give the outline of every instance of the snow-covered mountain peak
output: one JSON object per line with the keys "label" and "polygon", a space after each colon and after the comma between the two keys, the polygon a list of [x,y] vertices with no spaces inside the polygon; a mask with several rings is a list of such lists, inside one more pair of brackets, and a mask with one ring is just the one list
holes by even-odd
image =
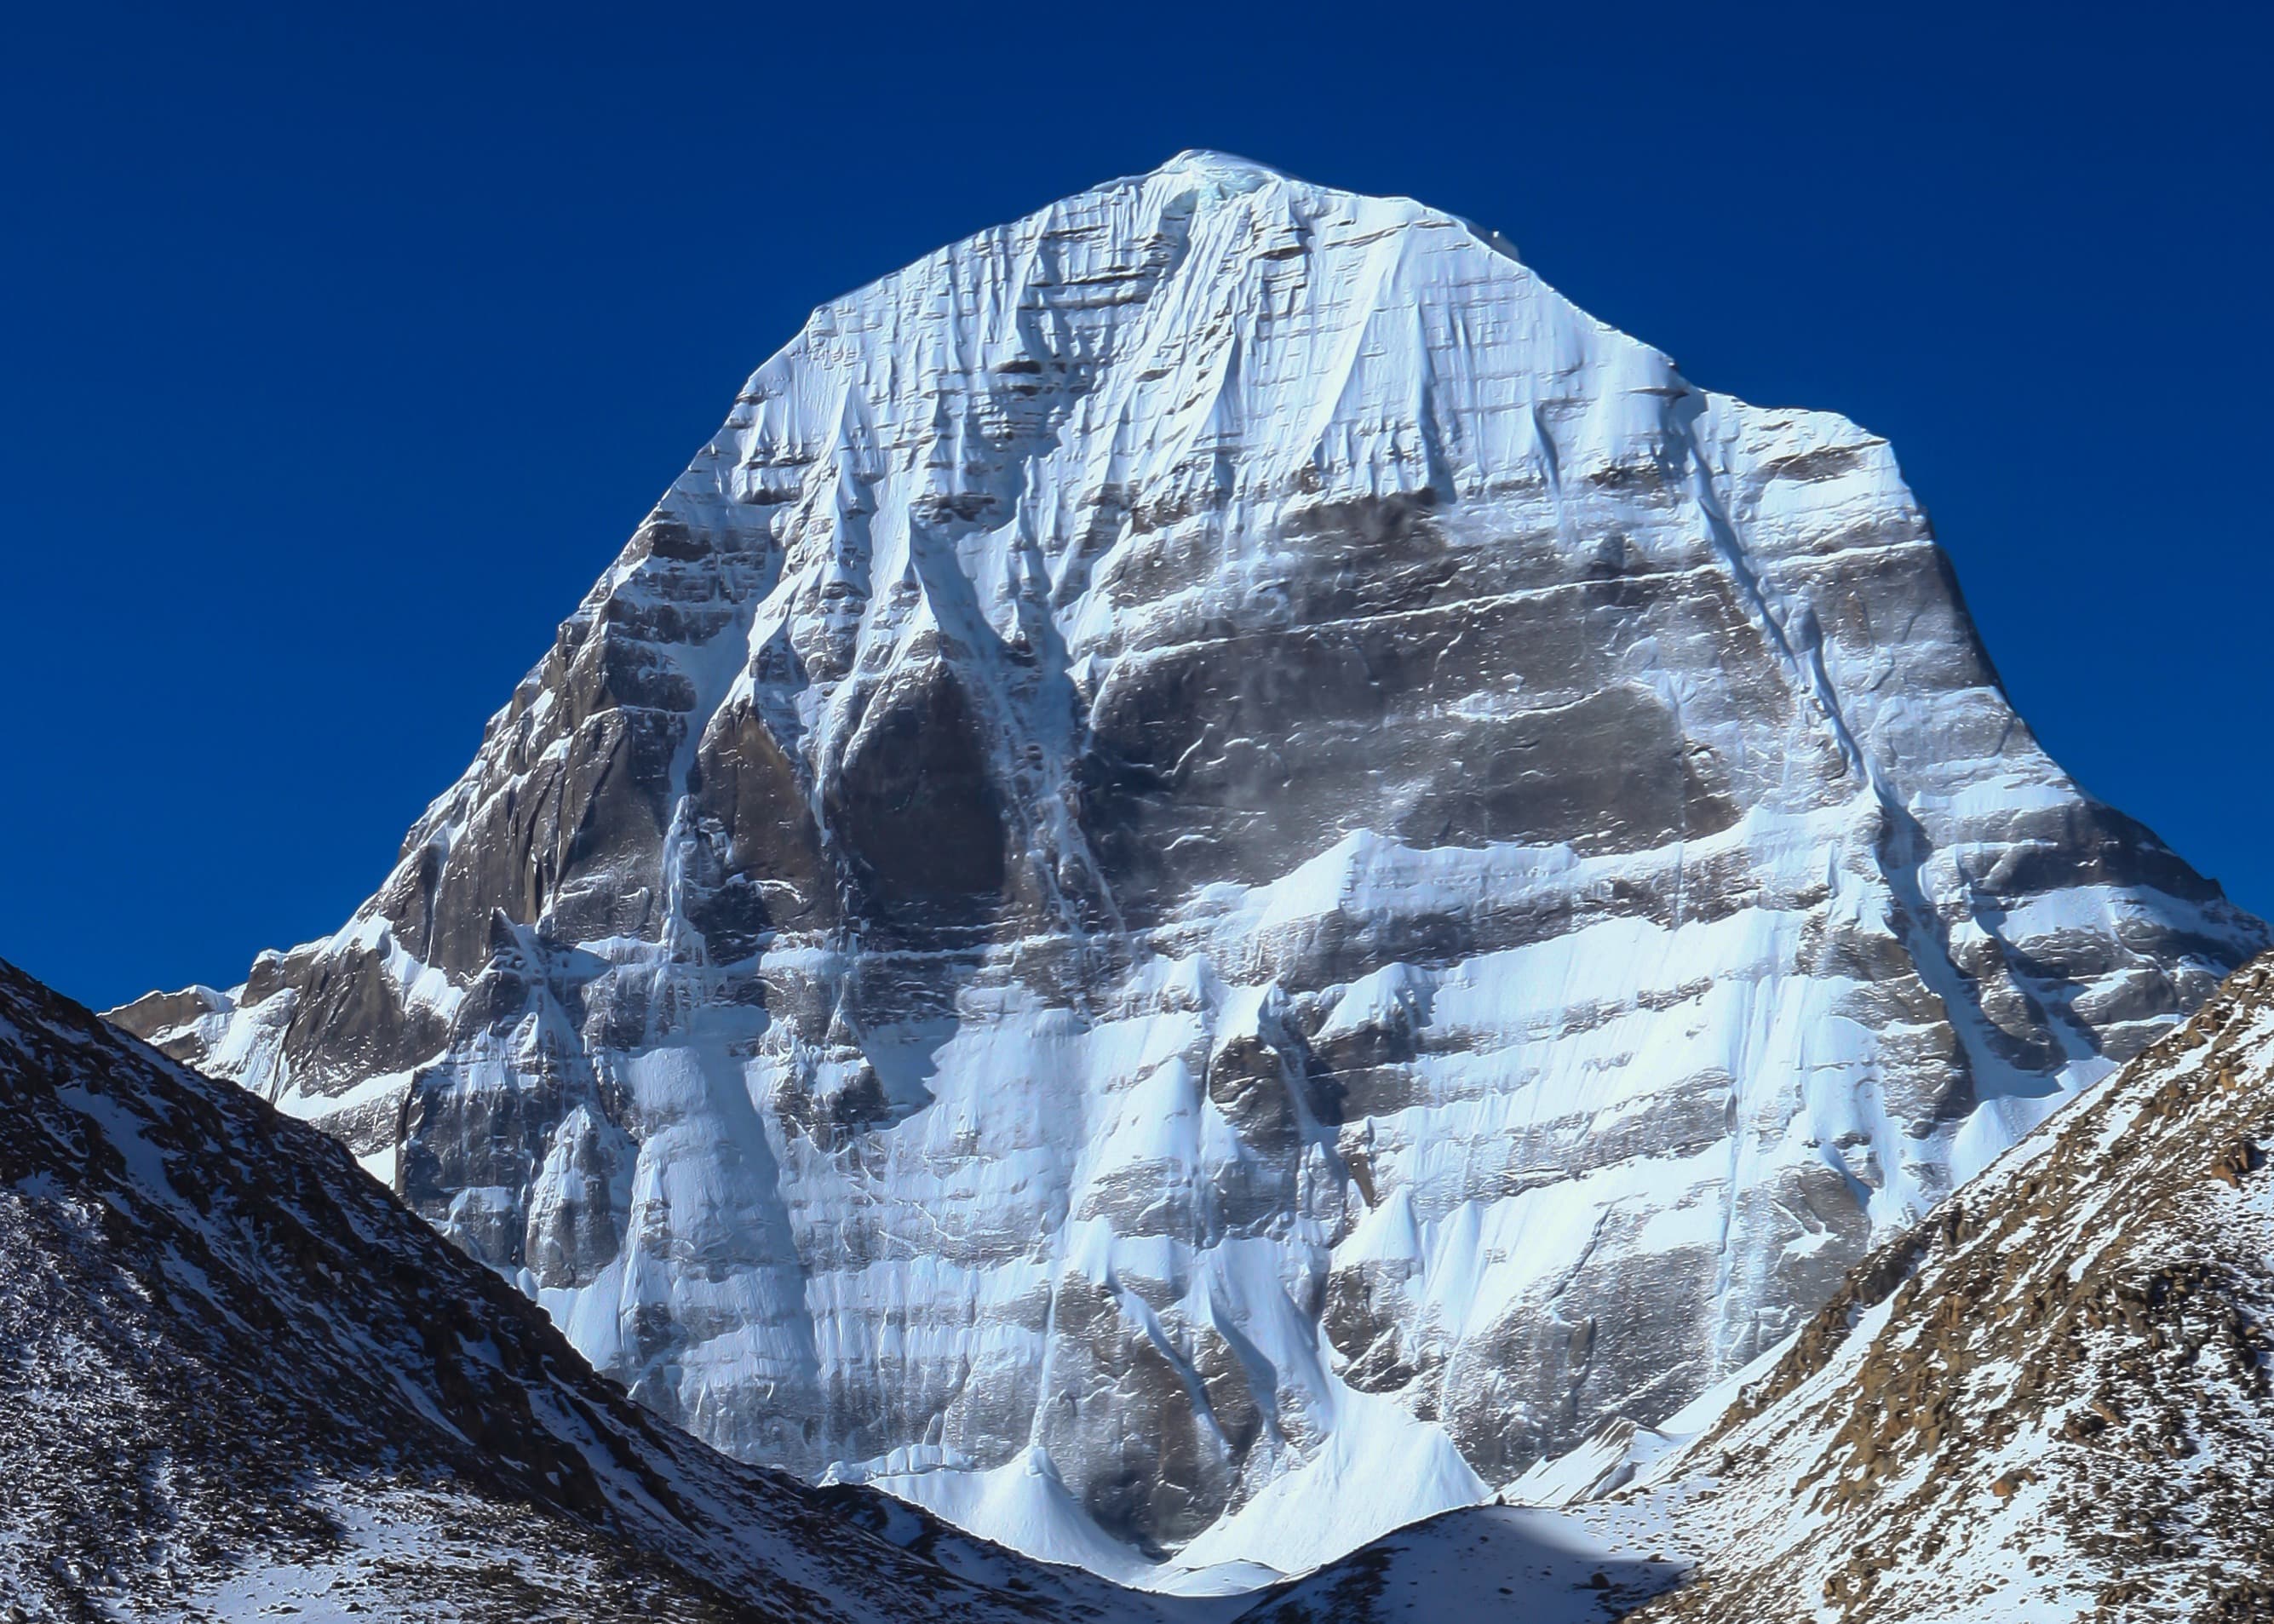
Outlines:
{"label": "snow-covered mountain peak", "polygon": [[1402,195],[1378,196],[1320,184],[1252,159],[1203,148],[1191,148],[1178,154],[1151,171],[1099,189],[1127,185],[1155,189],[1167,197],[1189,199],[1200,208],[1252,202],[1269,207],[1275,201],[1300,212],[1344,212],[1379,228],[1399,229],[1413,226],[1454,229],[1474,239],[1476,244],[1512,262],[1518,259],[1513,244],[1497,231]]}
{"label": "snow-covered mountain peak", "polygon": [[1161,164],[1151,175],[1158,177],[1201,177],[1217,182],[1228,192],[1243,192],[1292,179],[1284,172],[1254,160],[1207,148],[1186,148]]}
{"label": "snow-covered mountain peak", "polygon": [[147,1000],[120,1019],[337,1132],[458,1244],[514,1279],[646,1402],[744,1457],[875,1480],[1043,1547],[1303,1565],[1515,1476],[1615,1411],[1657,1421],[1804,1320],[1866,1248],[2163,1030],[2267,937],[2148,831],[2078,791],[2014,716],[1889,447],[1833,414],[1759,410],[1694,387],[1452,217],[1192,154],[973,236],[825,306],[769,361],[488,727],[478,758],[411,831],[396,868],[337,936],[260,961],[230,995]]}

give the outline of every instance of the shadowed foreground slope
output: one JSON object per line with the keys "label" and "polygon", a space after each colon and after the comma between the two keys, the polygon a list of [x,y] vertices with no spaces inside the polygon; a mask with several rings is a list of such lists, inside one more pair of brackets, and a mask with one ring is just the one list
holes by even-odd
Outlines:
{"label": "shadowed foreground slope", "polygon": [[0,963],[0,1613],[11,1620],[248,1616],[289,1602],[304,1620],[359,1613],[393,1619],[868,1620],[1097,1617],[1120,1606],[1107,1586],[1054,1573],[933,1530],[928,1562],[847,1522],[779,1475],[737,1465],[657,1420],[592,1373],[538,1309],[403,1209],[332,1139],[284,1118],[245,1092],[169,1064],[15,970]]}

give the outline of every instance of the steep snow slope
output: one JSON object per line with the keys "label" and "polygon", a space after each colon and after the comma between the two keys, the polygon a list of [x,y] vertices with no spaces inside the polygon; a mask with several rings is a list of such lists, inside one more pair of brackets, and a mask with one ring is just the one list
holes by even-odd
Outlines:
{"label": "steep snow slope", "polygon": [[1630,1548],[1669,1528],[1703,1567],[1699,1582],[1637,1616],[1749,1624],[1765,1619],[1912,1624],[2061,1624],[2067,1620],[2247,1620],[2274,1617],[2274,957],[2240,971],[2202,1011],[1952,1199],[1925,1228],[1879,1252],[1818,1314],[1773,1371],[1701,1440],[1657,1468],[1649,1485],[1591,1511],[1600,1537]]}
{"label": "steep snow slope", "polygon": [[821,309],[750,383],[408,838],[395,871],[338,935],[257,962],[241,988],[153,996],[117,1019],[338,1135],[461,1246],[523,1285],[591,1358],[659,1411],[741,1457],[878,1482],[1002,1535],[1113,1568],[1160,1553],[1299,1568],[1511,1478],[1617,1411],[1653,1423],[1791,1332],[1864,1252],[2187,1011],[2267,937],[2145,831],[2078,791],[2012,712],[1886,444],[1828,414],[1755,409],[1692,387],[1662,355],[1577,311],[1490,235],[1411,201],[1357,197],[1192,153],[958,244]]}
{"label": "steep snow slope", "polygon": [[[527,1301],[454,1252],[353,1166],[341,1148],[237,1090],[170,1064],[0,963],[0,1611],[10,1620],[373,1615],[391,1619],[809,1620],[1151,1619],[1153,1609],[1083,1575],[1051,1573],[895,1512],[900,1543],[864,1533],[800,1485],[727,1460],[653,1417],[598,1380]],[[899,1548],[922,1536],[936,1560]]]}

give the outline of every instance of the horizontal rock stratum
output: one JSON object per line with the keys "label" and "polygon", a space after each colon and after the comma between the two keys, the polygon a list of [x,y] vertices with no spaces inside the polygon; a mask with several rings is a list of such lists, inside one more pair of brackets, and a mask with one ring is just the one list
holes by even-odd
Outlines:
{"label": "horizontal rock stratum", "polygon": [[409,836],[395,871],[336,936],[256,961],[244,986],[145,999],[116,1019],[336,1133],[462,1248],[521,1283],[593,1362],[658,1410],[742,1458],[873,1480],[1026,1546],[1126,1574],[1158,1553],[1300,1568],[1506,1480],[1612,1416],[1662,1417],[1804,1322],[1856,1262],[2083,1086],[2154,1041],[2269,938],[2146,830],[2079,790],[2015,716],[1887,445],[1834,415],[1751,407],[1690,385],[1665,356],[1580,312],[1491,234],[1412,201],[1359,197],[1195,152],[969,238],[825,307],[760,370]]}

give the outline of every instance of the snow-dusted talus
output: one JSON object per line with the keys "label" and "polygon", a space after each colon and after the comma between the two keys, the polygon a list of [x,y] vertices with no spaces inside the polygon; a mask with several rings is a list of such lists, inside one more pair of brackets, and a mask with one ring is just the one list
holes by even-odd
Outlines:
{"label": "snow-dusted talus", "polygon": [[[1076,1505],[1118,1539],[1299,1566],[1510,1477],[1615,1410],[1648,1422],[1783,1336],[1864,1252],[2190,1007],[2266,936],[2143,829],[2078,791],[2009,707],[1886,445],[1834,415],[1755,409],[1690,386],[1664,356],[1577,312],[1491,236],[1411,201],[1355,197],[1197,153],[975,237],[824,308],[768,363],[489,728],[476,763],[414,828],[388,881],[337,936],[258,961],[243,988],[145,1002],[120,1018],[340,1134],[469,1252],[519,1278],[599,1365],[717,1445],[810,1473],[838,1464],[1045,1545]],[[1328,1488],[1357,1479],[1365,1505],[1323,1512]]]}

